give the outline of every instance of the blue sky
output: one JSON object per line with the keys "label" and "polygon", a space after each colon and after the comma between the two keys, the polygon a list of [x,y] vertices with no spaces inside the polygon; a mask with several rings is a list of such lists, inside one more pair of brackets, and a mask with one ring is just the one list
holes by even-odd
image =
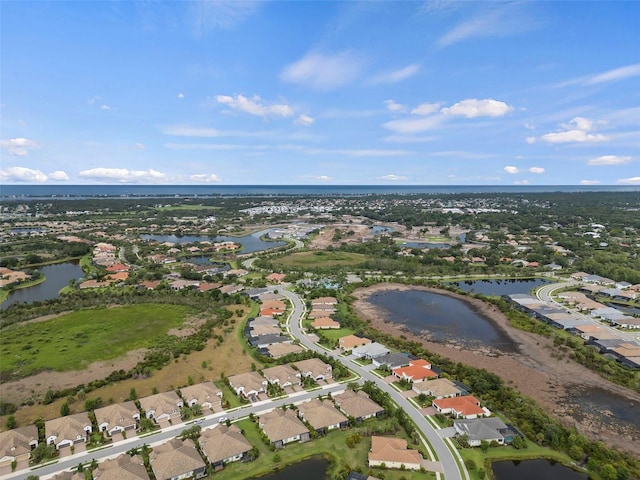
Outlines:
{"label": "blue sky", "polygon": [[107,1],[10,1],[1,3],[0,99],[1,143],[0,184],[268,184],[525,185],[605,184],[640,185],[640,2],[520,1],[516,2],[438,0],[423,2],[251,1]]}

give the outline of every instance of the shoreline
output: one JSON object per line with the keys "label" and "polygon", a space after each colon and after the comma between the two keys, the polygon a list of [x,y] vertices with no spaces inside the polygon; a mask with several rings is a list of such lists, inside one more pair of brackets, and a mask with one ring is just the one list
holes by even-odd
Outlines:
{"label": "shoreline", "polygon": [[[511,326],[506,316],[495,306],[481,300],[439,288],[392,283],[385,283],[356,289],[352,292],[354,309],[358,317],[369,322],[373,328],[386,334],[405,337],[409,340],[418,342],[431,352],[455,361],[485,369],[501,377],[507,385],[515,388],[523,394],[533,399],[553,416],[569,427],[574,427],[593,440],[601,440],[623,450],[640,455],[640,428],[605,425],[600,415],[584,414],[577,418],[572,414],[580,409],[574,395],[577,390],[593,388],[603,388],[623,397],[633,404],[640,404],[640,394],[606,380],[594,372],[570,359],[561,360],[553,356],[556,350],[552,340]],[[408,290],[420,290],[447,296],[463,301],[507,335],[517,346],[518,352],[506,352],[485,347],[477,348],[469,345],[435,342],[423,335],[411,331],[385,317],[384,311],[368,302],[368,297],[375,293]]]}

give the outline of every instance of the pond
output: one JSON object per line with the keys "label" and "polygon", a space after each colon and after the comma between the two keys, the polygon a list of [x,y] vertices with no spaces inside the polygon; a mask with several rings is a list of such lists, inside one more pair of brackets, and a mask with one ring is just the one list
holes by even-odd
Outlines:
{"label": "pond", "polygon": [[314,458],[289,466],[278,472],[275,472],[263,477],[260,477],[260,480],[298,480],[302,478],[306,480],[326,480],[326,472],[330,464],[325,460],[321,458]]}
{"label": "pond", "polygon": [[400,244],[401,247],[421,249],[427,248],[436,249],[444,249],[449,248],[452,246],[447,243],[440,243],[418,242],[406,242]]}
{"label": "pond", "polygon": [[202,242],[222,242],[229,241],[241,244],[243,248],[240,253],[244,254],[257,252],[274,248],[281,246],[286,245],[286,242],[280,241],[263,241],[260,237],[266,234],[268,230],[265,230],[248,235],[236,237],[232,236],[218,236],[214,237],[204,236],[192,236],[188,235],[184,236],[168,235],[141,235],[141,239],[149,241],[150,240],[157,241],[161,243],[168,242],[178,244],[182,244]]}
{"label": "pond", "polygon": [[570,396],[570,400],[577,407],[573,415],[580,419],[589,414],[595,416],[599,421],[619,429],[625,427],[630,428],[629,435],[634,441],[640,441],[640,416],[638,413],[638,404],[623,396],[599,387],[592,387],[577,391]]}
{"label": "pond", "polygon": [[589,478],[587,474],[577,472],[568,467],[553,461],[545,459],[534,459],[536,460],[512,461],[501,461],[492,463],[492,469],[496,480],[538,480],[542,478],[546,478],[556,480],[586,480]]}
{"label": "pond", "polygon": [[498,296],[516,294],[528,294],[538,287],[552,283],[549,279],[532,278],[528,279],[494,279],[474,280],[446,283],[452,285],[466,292],[476,293],[488,296]]}
{"label": "pond", "polygon": [[83,278],[84,274],[80,266],[76,263],[62,263],[58,264],[44,266],[38,269],[46,279],[44,282],[30,287],[14,290],[0,306],[1,309],[7,309],[11,304],[22,302],[29,303],[37,301],[42,301],[57,298],[60,290],[68,285],[70,280],[75,280]]}
{"label": "pond", "polygon": [[372,235],[376,235],[386,233],[390,233],[394,231],[395,230],[391,227],[379,225],[375,225],[371,227],[370,226],[371,233]]}
{"label": "pond", "polygon": [[401,324],[414,333],[427,333],[433,341],[471,344],[498,349],[507,352],[517,351],[517,345],[507,334],[487,318],[472,308],[467,302],[445,295],[419,290],[408,290],[404,291],[385,291],[372,294],[367,301],[381,309],[390,321]]}

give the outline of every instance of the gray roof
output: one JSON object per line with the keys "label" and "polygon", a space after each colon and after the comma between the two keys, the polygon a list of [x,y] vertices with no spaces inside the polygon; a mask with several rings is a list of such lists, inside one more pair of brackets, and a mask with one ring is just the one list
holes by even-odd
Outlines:
{"label": "gray roof", "polygon": [[240,429],[235,424],[228,427],[225,425],[220,425],[216,427],[202,431],[199,440],[200,447],[210,463],[216,463],[238,455],[244,454],[252,449],[252,445],[243,435]]}
{"label": "gray roof", "polygon": [[465,420],[454,420],[454,427],[456,431],[462,434],[467,434],[470,441],[480,441],[484,440],[489,441],[505,437],[499,430],[505,430],[509,427],[497,417],[492,417],[490,418],[481,418]]}
{"label": "gray roof", "polygon": [[411,360],[409,356],[401,353],[394,352],[379,356],[374,359],[374,362],[381,365],[386,365],[392,369],[395,368],[409,365]]}
{"label": "gray roof", "polygon": [[366,356],[372,358],[379,356],[388,354],[391,351],[383,345],[376,342],[372,342],[372,343],[360,346],[352,349],[352,354],[359,356]]}

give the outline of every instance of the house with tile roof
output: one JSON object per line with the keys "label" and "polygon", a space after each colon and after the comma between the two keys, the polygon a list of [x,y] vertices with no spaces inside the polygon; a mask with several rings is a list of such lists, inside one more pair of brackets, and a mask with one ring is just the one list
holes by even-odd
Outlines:
{"label": "house with tile roof", "polygon": [[94,411],[99,432],[106,432],[110,437],[113,433],[133,430],[137,429],[138,422],[140,419],[140,412],[133,401],[125,401],[125,402],[109,405],[105,407],[99,408]]}
{"label": "house with tile roof", "polygon": [[266,391],[267,380],[258,373],[256,372],[249,372],[231,376],[227,378],[232,389],[235,391],[236,395],[249,399],[256,398],[258,394],[267,392]]}
{"label": "house with tile roof", "polygon": [[219,425],[213,428],[204,430],[200,433],[199,442],[200,447],[208,463],[217,471],[223,468],[225,464],[246,459],[253,446],[244,436],[239,428],[234,425]]}
{"label": "house with tile roof", "polygon": [[266,347],[260,350],[261,354],[272,358],[277,359],[290,354],[302,352],[305,349],[299,345],[295,344],[282,343],[280,344],[273,344]]}
{"label": "house with tile roof", "polygon": [[187,406],[191,407],[197,404],[201,406],[202,408],[211,410],[215,407],[221,407],[223,394],[221,390],[212,382],[205,382],[181,388],[180,391],[182,398],[186,401]]}
{"label": "house with tile roof", "polygon": [[429,379],[438,377],[438,374],[431,369],[431,363],[423,359],[417,359],[410,362],[408,366],[396,368],[392,370],[392,374],[397,378],[401,380],[406,380],[410,382],[417,383]]}
{"label": "house with tile roof", "polygon": [[82,412],[76,414],[53,419],[45,422],[45,437],[48,445],[53,445],[58,449],[78,443],[85,443],[92,431],[92,424],[87,412]]}
{"label": "house with tile roof", "polygon": [[284,410],[279,407],[267,413],[259,416],[258,421],[259,426],[276,449],[283,448],[287,443],[298,442],[304,443],[310,439],[310,432],[297,416],[295,412],[290,409]]}
{"label": "house with tile roof", "polygon": [[131,456],[125,453],[118,456],[118,457],[100,462],[97,468],[92,472],[94,480],[151,480],[144,465],[144,461],[140,455],[135,455]]}
{"label": "house with tile roof", "polygon": [[385,468],[390,468],[412,470],[419,470],[423,459],[417,450],[412,450],[407,448],[407,441],[403,439],[394,437],[371,436],[372,445],[368,455],[368,463],[369,467],[380,467],[384,464]]}
{"label": "house with tile roof", "polygon": [[32,450],[38,445],[38,429],[34,424],[14,429],[0,432],[0,472],[4,472],[7,467],[11,472],[11,465],[14,461],[19,465],[27,467],[29,458]]}
{"label": "house with tile roof", "polygon": [[311,327],[315,329],[340,329],[340,323],[328,316],[324,316],[315,319],[311,324]]}
{"label": "house with tile roof", "polygon": [[487,416],[491,414],[489,410],[480,406],[480,401],[475,397],[471,395],[467,395],[463,396],[437,399],[431,403],[438,413],[445,414],[450,414],[456,418],[472,419],[485,415]]}
{"label": "house with tile roof", "polygon": [[305,421],[315,429],[317,433],[324,434],[333,429],[345,428],[349,425],[349,421],[347,417],[335,408],[334,404],[329,400],[321,400],[316,398],[298,405],[298,416]]}
{"label": "house with tile roof", "polygon": [[153,448],[149,456],[149,461],[153,472],[157,480],[174,480],[190,478],[195,479],[207,477],[207,466],[198,452],[193,441],[190,439],[181,440],[177,437],[169,441]]}
{"label": "house with tile roof", "polygon": [[365,337],[361,337],[353,334],[351,335],[347,335],[343,337],[339,338],[338,343],[339,348],[344,352],[349,351],[357,347],[371,343],[371,340]]}
{"label": "house with tile roof", "polygon": [[430,397],[433,397],[437,399],[460,396],[462,393],[461,389],[452,381],[446,378],[438,378],[423,382],[414,383],[412,387],[413,391],[419,394],[424,394]]}
{"label": "house with tile roof", "polygon": [[390,353],[389,349],[383,345],[376,342],[372,342],[365,345],[360,346],[352,349],[351,354],[358,358],[372,359]]}
{"label": "house with tile roof", "polygon": [[348,390],[343,393],[334,396],[334,402],[338,408],[348,416],[354,418],[357,422],[361,422],[366,419],[383,415],[385,412],[384,408],[379,405],[371,399],[367,393],[361,390],[357,392],[352,390]]}
{"label": "house with tile roof", "polygon": [[50,478],[50,480],[85,480],[86,478],[84,472],[64,471],[57,474]]}
{"label": "house with tile roof", "polygon": [[180,410],[184,405],[183,400],[179,397],[177,393],[173,391],[164,392],[149,396],[140,399],[140,407],[144,410],[146,417],[152,419],[158,423],[162,421],[170,421],[173,419],[179,419],[181,414]]}
{"label": "house with tile roof", "polygon": [[292,365],[299,371],[301,376],[312,378],[315,382],[325,381],[332,378],[332,366],[319,359],[314,357],[309,359],[293,362]]}
{"label": "house with tile roof", "polygon": [[516,433],[497,417],[483,418],[454,420],[454,428],[457,435],[466,435],[469,446],[473,447],[480,446],[483,441],[490,442],[494,441],[501,445],[511,443]]}
{"label": "house with tile roof", "polygon": [[269,383],[278,385],[283,388],[302,385],[298,371],[294,369],[289,365],[279,365],[263,369],[262,373]]}

